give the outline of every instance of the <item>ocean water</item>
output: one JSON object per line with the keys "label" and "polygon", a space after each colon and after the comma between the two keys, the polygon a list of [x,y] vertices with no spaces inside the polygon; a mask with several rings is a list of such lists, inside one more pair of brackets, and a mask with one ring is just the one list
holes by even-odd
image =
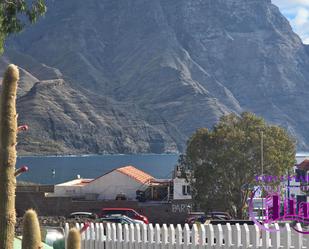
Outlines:
{"label": "ocean water", "polygon": [[79,175],[83,178],[95,178],[104,174],[116,168],[129,165],[134,166],[157,178],[170,178],[175,165],[176,165],[179,154],[138,154],[136,155],[96,155],[74,156],[33,156],[18,157],[16,167],[20,167],[24,165],[28,166],[29,171],[18,177],[17,181],[26,181],[44,184],[55,184],[60,183],[74,179]]}
{"label": "ocean water", "polygon": [[[29,166],[29,171],[18,177],[18,180],[27,181],[44,184],[56,184],[75,179],[78,174],[83,178],[95,178],[104,174],[113,169],[123,166],[132,165],[144,171],[157,178],[169,178],[177,162],[179,155],[177,154],[143,154],[127,155],[118,154],[114,155],[95,155],[73,156],[32,156],[18,157],[16,167],[20,167],[24,165]],[[297,153],[296,158],[298,163],[309,157],[309,152],[303,152],[301,153]]]}

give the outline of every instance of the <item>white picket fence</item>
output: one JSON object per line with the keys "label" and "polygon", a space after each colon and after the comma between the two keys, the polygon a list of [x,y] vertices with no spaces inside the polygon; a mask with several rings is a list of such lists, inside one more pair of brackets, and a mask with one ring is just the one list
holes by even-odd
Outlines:
{"label": "white picket fence", "polygon": [[[154,227],[152,224],[146,225],[125,225],[110,223],[105,224],[99,223],[93,224],[92,222],[90,226],[82,235],[82,249],[197,249],[238,248],[245,249],[249,248],[254,249],[274,248],[291,249],[302,249],[309,248],[309,236],[296,232],[287,223],[280,231],[272,233],[266,231],[262,231],[255,225],[240,224],[232,225],[228,224],[224,225],[195,225],[190,229],[187,223],[183,228],[180,224],[175,227],[172,225],[169,226],[165,225],[161,226],[157,224]],[[70,225],[66,224],[65,231],[65,236],[67,237]],[[77,229],[83,227],[83,224],[76,224]],[[300,224],[297,224],[297,229],[302,230]],[[276,230],[280,230],[278,224],[275,225]]]}

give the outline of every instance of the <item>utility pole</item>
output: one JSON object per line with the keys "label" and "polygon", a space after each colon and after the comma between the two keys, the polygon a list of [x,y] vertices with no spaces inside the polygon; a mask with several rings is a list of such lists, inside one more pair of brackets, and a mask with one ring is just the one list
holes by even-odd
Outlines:
{"label": "utility pole", "polygon": [[264,162],[262,161],[264,161],[263,146],[264,148],[263,141],[263,131],[261,131],[261,175],[263,178],[264,168]]}
{"label": "utility pole", "polygon": [[[263,130],[261,130],[261,147],[260,145],[261,149],[261,171],[262,183],[263,185],[263,181],[264,167],[264,158],[263,149],[264,151],[263,146],[264,148],[263,141]],[[262,220],[264,220],[264,202],[265,198],[263,201],[263,194],[262,195]],[[262,188],[262,194],[263,192],[263,190]]]}

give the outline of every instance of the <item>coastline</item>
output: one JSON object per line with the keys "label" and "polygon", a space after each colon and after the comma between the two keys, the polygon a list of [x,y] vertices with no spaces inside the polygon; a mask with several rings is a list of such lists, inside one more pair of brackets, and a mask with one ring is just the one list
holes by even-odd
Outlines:
{"label": "coastline", "polygon": [[180,153],[130,153],[126,154],[120,153],[107,153],[105,154],[37,154],[27,155],[29,154],[24,155],[22,154],[17,156],[17,158],[21,158],[38,157],[45,157],[49,158],[58,157],[83,157],[110,156],[178,156],[182,154]]}

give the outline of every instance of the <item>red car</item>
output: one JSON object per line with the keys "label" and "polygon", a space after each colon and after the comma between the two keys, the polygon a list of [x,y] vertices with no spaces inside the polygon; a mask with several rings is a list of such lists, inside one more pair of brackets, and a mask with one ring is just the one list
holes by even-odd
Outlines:
{"label": "red car", "polygon": [[118,214],[127,216],[132,219],[139,220],[143,221],[145,224],[149,224],[148,218],[147,217],[140,214],[136,211],[134,209],[128,208],[103,208],[100,217],[103,218],[112,215]]}

